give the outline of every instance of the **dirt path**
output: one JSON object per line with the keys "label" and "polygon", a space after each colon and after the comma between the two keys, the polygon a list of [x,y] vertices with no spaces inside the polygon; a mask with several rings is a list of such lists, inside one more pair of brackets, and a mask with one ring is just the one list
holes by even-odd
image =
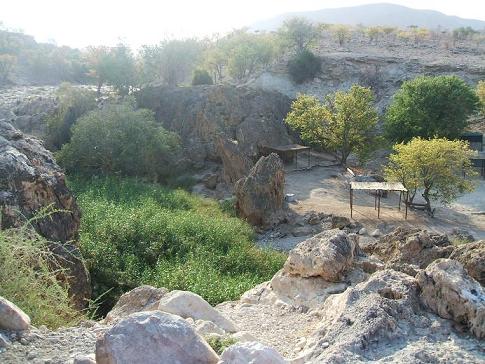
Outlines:
{"label": "dirt path", "polygon": [[[473,192],[462,197],[449,207],[437,207],[434,218],[429,217],[421,211],[409,211],[408,219],[404,221],[404,213],[398,209],[399,194],[391,193],[388,198],[381,199],[381,215],[379,220],[374,207],[374,197],[364,191],[357,191],[354,195],[354,210],[353,219],[363,224],[369,232],[377,228],[386,230],[392,227],[403,226],[417,227],[440,233],[448,233],[455,227],[466,229],[477,239],[485,239],[485,215],[477,213],[485,211],[485,180],[477,180],[478,188]],[[350,218],[349,197],[349,187],[350,175],[342,167],[314,167],[310,170],[294,171],[288,170],[286,177],[286,193],[294,193],[298,202],[290,204],[291,209],[300,214],[312,211],[330,213]]]}

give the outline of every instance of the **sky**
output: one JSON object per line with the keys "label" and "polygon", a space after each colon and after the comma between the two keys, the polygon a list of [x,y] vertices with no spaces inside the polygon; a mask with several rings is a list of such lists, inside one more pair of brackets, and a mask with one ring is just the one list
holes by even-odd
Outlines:
{"label": "sky", "polygon": [[[215,33],[224,33],[286,12],[314,10],[347,6],[352,6],[385,1],[360,0],[174,0],[167,1],[157,0],[1,0],[0,21],[8,28],[21,29],[24,33],[32,35],[40,42],[53,41],[57,44],[81,48],[90,45],[114,45],[121,40],[135,47],[144,44],[154,44],[163,39],[178,37],[202,37]],[[388,3],[393,3],[419,9],[428,9],[440,11],[448,15],[485,20],[485,0],[384,0]]]}

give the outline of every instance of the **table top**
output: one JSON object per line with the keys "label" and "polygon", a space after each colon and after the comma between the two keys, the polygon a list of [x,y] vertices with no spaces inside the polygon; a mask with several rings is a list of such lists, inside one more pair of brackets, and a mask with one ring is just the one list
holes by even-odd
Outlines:
{"label": "table top", "polygon": [[408,192],[401,182],[351,182],[350,184],[352,190],[376,190],[395,191],[399,191]]}
{"label": "table top", "polygon": [[308,146],[304,146],[297,144],[288,144],[290,145],[285,145],[273,147],[268,147],[268,149],[277,151],[281,152],[292,151],[309,150],[311,148]]}

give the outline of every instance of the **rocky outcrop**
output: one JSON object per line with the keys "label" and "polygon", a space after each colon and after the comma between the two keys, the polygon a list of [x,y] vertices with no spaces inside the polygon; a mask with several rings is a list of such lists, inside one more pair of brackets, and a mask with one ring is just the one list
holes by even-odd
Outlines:
{"label": "rocky outcrop", "polygon": [[194,293],[186,291],[179,291],[175,290],[163,296],[159,302],[158,310],[170,313],[186,318],[191,318],[195,320],[203,320],[212,322],[217,326],[226,332],[236,332],[237,330],[234,323],[226,318],[201,297]]}
{"label": "rocky outcrop", "polygon": [[107,331],[96,343],[96,364],[158,363],[162,361],[168,363],[197,363],[204,364],[217,363],[219,359],[217,355],[212,349],[194,330],[188,322],[178,316],[158,311],[135,313],[123,319]]}
{"label": "rocky outcrop", "polygon": [[448,239],[446,235],[435,234],[419,229],[399,227],[391,233],[384,236],[375,241],[368,244],[362,248],[365,253],[376,256],[386,263],[386,267],[402,271],[414,276],[419,269],[425,268],[433,261],[440,258],[448,258],[453,251],[454,248]]}
{"label": "rocky outcrop", "polygon": [[33,227],[39,234],[52,242],[61,243],[52,245],[52,250],[60,256],[59,263],[66,271],[64,277],[71,285],[70,293],[74,300],[75,305],[80,308],[85,306],[84,299],[89,296],[90,287],[88,274],[84,266],[78,249],[69,242],[77,238],[80,221],[80,211],[73,196],[66,186],[63,172],[56,163],[51,153],[44,148],[42,143],[38,139],[23,134],[8,123],[0,121],[0,229],[22,226],[27,223]]}
{"label": "rocky outcrop", "polygon": [[221,156],[217,147],[217,142],[219,138],[236,141],[239,149],[246,157],[252,160],[258,156],[260,147],[289,144],[291,140],[283,120],[290,109],[291,99],[276,92],[270,92],[241,87],[219,85],[176,88],[156,87],[149,87],[141,90],[137,96],[139,106],[153,110],[157,118],[167,129],[177,132],[181,137],[186,154],[192,163],[200,164],[207,160],[220,160]]}
{"label": "rocky outcrop", "polygon": [[225,349],[221,356],[221,360],[218,364],[246,364],[250,363],[257,364],[284,364],[289,363],[274,349],[257,342],[244,342],[235,344]]}
{"label": "rocky outcrop", "polygon": [[421,291],[420,297],[425,305],[434,312],[444,318],[451,319],[468,329],[479,338],[485,338],[485,291],[479,283],[469,276],[463,267],[459,262],[449,259],[441,259],[432,263],[423,271],[417,274],[417,278]]}
{"label": "rocky outcrop", "polygon": [[241,179],[235,184],[236,205],[236,209],[240,217],[246,220],[251,224],[264,226],[273,225],[278,221],[278,215],[281,214],[284,204],[284,169],[282,161],[276,154],[273,153],[266,157],[262,157],[250,171],[247,177]]}
{"label": "rocky outcrop", "polygon": [[330,230],[321,233],[301,243],[294,249],[290,252],[284,267],[285,271],[291,274],[303,277],[309,277],[318,276],[329,282],[341,282],[343,275],[351,266],[355,257],[358,253],[358,246],[356,242],[349,238],[345,232],[338,230]]}
{"label": "rocky outcrop", "polygon": [[157,310],[160,299],[168,293],[168,290],[164,288],[157,288],[147,285],[143,285],[123,294],[115,305],[107,315],[104,321],[105,323],[110,324],[114,323],[125,317],[126,317],[133,313],[144,311],[150,311]]}
{"label": "rocky outcrop", "polygon": [[229,184],[233,184],[248,174],[253,163],[250,160],[240,149],[237,141],[226,139],[221,137],[217,140],[216,145],[217,153],[222,162],[223,170],[223,177],[225,182]]}
{"label": "rocky outcrop", "polygon": [[467,271],[469,275],[479,282],[483,286],[485,286],[485,240],[481,240],[473,243],[469,243],[463,244],[455,248],[449,258],[460,262]]}
{"label": "rocky outcrop", "polygon": [[4,298],[0,296],[0,330],[5,330],[20,331],[29,329],[30,325],[30,319],[28,315],[24,313],[21,309],[11,302]]}

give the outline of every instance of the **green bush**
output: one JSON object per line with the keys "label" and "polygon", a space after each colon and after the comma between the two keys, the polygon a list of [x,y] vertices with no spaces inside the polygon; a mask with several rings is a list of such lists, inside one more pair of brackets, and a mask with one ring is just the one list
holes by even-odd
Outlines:
{"label": "green bush", "polygon": [[63,326],[75,325],[84,316],[71,307],[68,295],[68,287],[60,284],[56,277],[59,272],[55,257],[49,250],[47,241],[33,232],[22,229],[0,231],[0,296],[4,297],[13,302],[29,315],[33,325],[44,325],[53,329]]}
{"label": "green bush", "polygon": [[74,87],[67,83],[63,83],[57,91],[58,107],[56,111],[47,118],[47,135],[46,139],[47,145],[50,149],[60,149],[64,144],[69,142],[71,137],[71,128],[79,117],[87,112],[92,110],[96,107],[95,92],[77,87]]}
{"label": "green bush", "polygon": [[90,181],[74,178],[69,185],[76,193],[83,213],[80,236],[81,248],[91,274],[94,296],[98,297],[110,289],[100,310],[105,313],[115,302],[121,293],[142,284],[149,284],[170,289],[190,290],[200,295],[212,304],[238,298],[243,292],[272,277],[283,265],[285,258],[284,254],[269,250],[260,250],[253,242],[253,232],[249,225],[237,218],[231,217],[222,211],[217,202],[196,197],[182,190],[171,190],[160,186],[129,179],[103,178]]}
{"label": "green bush", "polygon": [[125,102],[120,104],[109,104],[102,109],[93,111],[80,118],[73,128],[71,141],[62,148],[58,156],[59,161],[67,171],[89,175],[94,174],[118,174],[132,176],[146,176],[157,180],[173,174],[174,164],[173,157],[179,145],[179,139],[177,135],[167,131],[155,122],[153,112],[146,109],[135,110],[131,103]]}
{"label": "green bush", "polygon": [[237,340],[234,339],[229,337],[216,337],[212,336],[207,338],[206,341],[217,354],[221,355],[224,350],[228,347],[232,345],[237,343]]}
{"label": "green bush", "polygon": [[304,83],[305,81],[312,80],[321,70],[321,60],[310,51],[305,49],[300,52],[292,59],[288,63],[288,67],[289,73],[293,81],[298,84]]}
{"label": "green bush", "polygon": [[196,69],[194,72],[193,76],[192,83],[193,86],[200,85],[212,85],[213,83],[212,77],[210,75],[206,70]]}
{"label": "green bush", "polygon": [[429,138],[440,137],[451,139],[458,138],[468,124],[468,117],[478,109],[479,100],[473,89],[457,76],[421,76],[409,81],[405,81],[395,95],[387,111],[384,125],[387,136],[391,141],[400,142],[406,142],[415,137]]}

